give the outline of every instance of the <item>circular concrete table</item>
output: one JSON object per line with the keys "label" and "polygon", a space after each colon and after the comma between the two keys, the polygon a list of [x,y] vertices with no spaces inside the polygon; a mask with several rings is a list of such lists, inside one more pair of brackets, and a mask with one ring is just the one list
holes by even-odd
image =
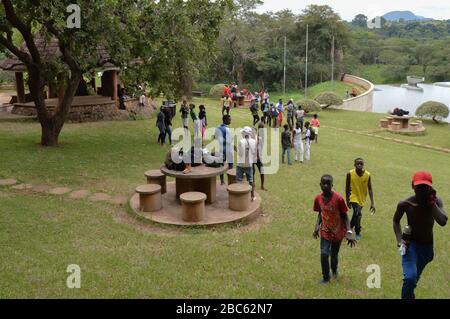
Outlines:
{"label": "circular concrete table", "polygon": [[179,199],[180,195],[187,192],[200,192],[207,195],[206,204],[213,204],[216,200],[216,176],[223,174],[228,170],[227,166],[223,166],[216,168],[200,165],[202,166],[192,167],[191,172],[184,174],[180,171],[169,170],[164,166],[161,167],[161,172],[167,176],[174,177],[176,181],[176,198]]}
{"label": "circular concrete table", "polygon": [[401,124],[400,127],[400,129],[408,129],[409,125],[409,121],[414,117],[410,116],[398,116],[392,115],[393,121],[402,123]]}

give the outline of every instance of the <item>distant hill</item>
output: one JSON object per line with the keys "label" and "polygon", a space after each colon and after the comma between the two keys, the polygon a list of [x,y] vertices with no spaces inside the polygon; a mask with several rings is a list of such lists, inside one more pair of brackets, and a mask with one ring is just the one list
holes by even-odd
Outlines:
{"label": "distant hill", "polygon": [[404,19],[405,21],[424,20],[431,20],[433,19],[423,17],[421,16],[416,16],[413,12],[409,11],[393,11],[385,14],[382,16],[388,21],[399,21],[400,19]]}

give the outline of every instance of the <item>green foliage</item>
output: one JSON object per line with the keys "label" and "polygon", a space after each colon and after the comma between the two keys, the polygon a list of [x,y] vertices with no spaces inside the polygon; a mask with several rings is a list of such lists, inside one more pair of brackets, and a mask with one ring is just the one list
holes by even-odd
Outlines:
{"label": "green foliage", "polygon": [[321,111],[322,109],[320,105],[317,101],[309,99],[302,99],[296,103],[296,105],[302,108],[305,112],[306,113],[316,113]]}
{"label": "green foliage", "polygon": [[315,97],[315,101],[316,101],[321,105],[325,105],[325,107],[328,107],[332,105],[337,105],[335,106],[342,105],[343,103],[343,99],[335,93],[333,92],[323,92],[319,94],[319,95]]}
{"label": "green foliage", "polygon": [[430,117],[434,119],[441,119],[445,118],[449,116],[449,107],[444,104],[439,102],[433,101],[428,101],[419,106],[419,107],[416,111],[416,115],[419,116],[426,117]]}
{"label": "green foliage", "polygon": [[211,97],[212,96],[216,96],[214,97],[221,96],[223,91],[225,87],[225,84],[216,84],[211,88],[209,93]]}

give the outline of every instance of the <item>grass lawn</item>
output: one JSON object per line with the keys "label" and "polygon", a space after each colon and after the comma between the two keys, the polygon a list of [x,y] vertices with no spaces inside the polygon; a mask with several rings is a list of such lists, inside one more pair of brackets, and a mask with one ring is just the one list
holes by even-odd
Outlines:
{"label": "grass lawn", "polygon": [[[252,224],[239,224],[210,228],[178,228],[138,222],[132,218],[127,209],[104,203],[92,203],[87,200],[72,200],[67,196],[52,196],[0,186],[0,298],[65,298],[80,297],[159,298],[399,298],[402,282],[402,272],[392,227],[392,218],[397,202],[411,194],[410,179],[414,171],[424,169],[433,172],[436,190],[446,205],[450,205],[450,154],[334,130],[329,127],[346,127],[366,131],[376,130],[380,114],[328,110],[319,114],[323,127],[320,131],[319,144],[312,145],[312,160],[304,165],[282,166],[278,173],[267,177],[266,185],[268,192],[261,192],[264,215]],[[169,147],[157,146],[157,131],[154,117],[150,120],[77,124],[65,124],[61,135],[59,148],[46,149],[39,146],[40,126],[35,122],[0,121],[0,179],[13,177],[27,183],[59,186],[131,196],[135,187],[145,182],[143,174],[146,170],[159,168]],[[317,284],[321,276],[319,250],[319,241],[311,238],[316,216],[312,211],[313,197],[320,192],[319,179],[322,174],[329,173],[335,177],[335,190],[343,194],[346,172],[352,168],[353,159],[360,156],[365,157],[367,169],[372,173],[377,214],[372,216],[364,209],[362,241],[353,250],[343,244],[340,255],[340,278],[325,287]],[[450,298],[450,243],[448,239],[448,228],[435,227],[435,259],[427,267],[416,290],[417,298]],[[426,124],[430,135],[418,139],[448,147],[449,126]],[[209,126],[214,126],[220,123],[219,102],[209,99],[194,99],[195,104],[206,103]],[[67,267],[70,263],[81,266],[81,289],[66,288]],[[381,266],[381,289],[369,289],[365,283],[369,274],[365,270],[371,263]],[[251,122],[250,111],[232,109],[232,128],[247,125]],[[175,127],[182,123],[177,113]]]}

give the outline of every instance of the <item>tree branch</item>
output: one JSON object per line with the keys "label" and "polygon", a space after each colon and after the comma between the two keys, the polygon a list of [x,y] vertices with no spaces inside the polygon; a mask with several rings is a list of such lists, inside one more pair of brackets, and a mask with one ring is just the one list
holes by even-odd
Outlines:
{"label": "tree branch", "polygon": [[40,54],[38,50],[34,41],[34,38],[31,31],[31,27],[28,26],[22,22],[16,14],[13,6],[10,0],[1,0],[5,10],[5,14],[6,18],[12,26],[18,29],[25,41],[27,47],[31,55],[32,59],[36,64],[40,65],[41,63]]}

